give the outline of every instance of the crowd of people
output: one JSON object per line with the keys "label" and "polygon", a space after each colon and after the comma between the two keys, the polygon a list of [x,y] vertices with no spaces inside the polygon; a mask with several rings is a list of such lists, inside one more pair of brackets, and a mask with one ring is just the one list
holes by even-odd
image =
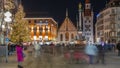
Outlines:
{"label": "crowd of people", "polygon": [[[15,50],[17,54],[18,66],[18,68],[23,68],[22,65],[22,63],[24,60],[25,55],[23,51],[24,49],[28,51],[27,52],[31,54],[32,56],[34,51],[34,56],[35,58],[40,56],[41,54],[41,50],[46,50],[46,51],[48,50],[50,54],[51,53],[54,57],[55,53],[58,53],[59,51],[59,53],[64,55],[64,59],[65,57],[66,61],[73,62],[70,60],[75,60],[78,64],[79,60],[85,60],[87,63],[92,64],[98,63],[102,62],[100,63],[105,64],[105,54],[106,52],[115,51],[117,50],[118,52],[118,56],[120,56],[120,41],[115,45],[116,44],[104,43],[95,44],[89,43],[87,44],[82,47],[81,47],[78,45],[72,45],[58,44],[56,45],[52,43],[48,45],[44,44],[40,44],[39,41],[35,41],[37,42],[32,43],[26,47],[25,48],[21,41],[20,43],[19,43],[15,45],[10,44],[8,45],[8,49],[9,53],[7,54],[11,55]],[[45,48],[49,48],[49,49],[45,49]]]}

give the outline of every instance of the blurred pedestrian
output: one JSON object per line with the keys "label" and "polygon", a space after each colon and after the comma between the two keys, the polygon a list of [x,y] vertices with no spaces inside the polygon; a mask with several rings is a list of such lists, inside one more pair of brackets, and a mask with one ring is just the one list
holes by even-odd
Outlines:
{"label": "blurred pedestrian", "polygon": [[32,56],[33,48],[33,44],[31,43],[28,47],[28,54],[29,52]]}
{"label": "blurred pedestrian", "polygon": [[18,64],[18,68],[23,68],[22,63],[24,60],[24,56],[23,49],[22,42],[18,42],[20,43],[16,45],[16,49],[17,57]]}
{"label": "blurred pedestrian", "polygon": [[12,51],[11,44],[10,42],[8,45],[8,55],[12,55]]}
{"label": "blurred pedestrian", "polygon": [[40,48],[39,41],[37,41],[37,43],[36,41],[34,45],[35,53],[35,57],[38,57],[40,54]]}
{"label": "blurred pedestrian", "polygon": [[52,49],[52,54],[55,55],[55,44],[53,44],[53,41],[50,45],[51,51]]}
{"label": "blurred pedestrian", "polygon": [[98,50],[97,61],[96,63],[99,63],[101,61],[102,64],[105,64],[105,47],[104,46],[106,45],[98,44],[97,46]]}
{"label": "blurred pedestrian", "polygon": [[116,47],[118,51],[118,56],[120,56],[120,41],[119,41],[116,46]]}
{"label": "blurred pedestrian", "polygon": [[68,51],[67,50],[64,54],[65,59],[67,63],[71,63],[71,58],[72,60],[70,52]]}
{"label": "blurred pedestrian", "polygon": [[91,44],[87,44],[85,48],[85,53],[88,55],[89,59],[89,64],[93,64],[94,63],[94,59],[96,55],[97,56],[98,49],[97,48],[94,44],[90,43]]}
{"label": "blurred pedestrian", "polygon": [[78,63],[79,63],[80,60],[86,60],[82,57],[85,57],[83,53],[81,51],[77,50],[74,52],[74,58],[77,64]]}

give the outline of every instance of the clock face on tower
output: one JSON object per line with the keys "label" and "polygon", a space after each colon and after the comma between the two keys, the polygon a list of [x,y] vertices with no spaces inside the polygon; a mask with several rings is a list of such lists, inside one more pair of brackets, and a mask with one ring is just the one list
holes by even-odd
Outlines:
{"label": "clock face on tower", "polygon": [[90,4],[86,4],[86,9],[90,9]]}

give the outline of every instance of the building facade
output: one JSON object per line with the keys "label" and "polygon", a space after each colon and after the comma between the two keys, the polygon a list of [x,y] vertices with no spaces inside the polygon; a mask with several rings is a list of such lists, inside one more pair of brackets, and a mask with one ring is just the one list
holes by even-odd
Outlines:
{"label": "building facade", "polygon": [[111,42],[118,42],[116,41],[120,40],[120,1],[118,0],[111,0],[107,5],[106,3],[106,7],[98,14],[97,19],[96,26],[95,24],[96,30],[96,40],[99,39],[102,41]]}
{"label": "building facade", "polygon": [[53,18],[49,18],[45,17],[47,18],[23,18],[25,19],[29,22],[30,26],[28,27],[30,27],[30,31],[31,39],[34,40],[38,40],[42,42],[51,41],[56,41],[57,35],[57,23]]}
{"label": "building facade", "polygon": [[73,23],[69,18],[68,16],[68,12],[66,10],[66,17],[62,24],[58,30],[58,42],[61,43],[67,44],[73,42],[75,39],[77,35],[77,30]]}
{"label": "building facade", "polygon": [[96,28],[95,27],[96,30],[96,34],[95,32],[96,36],[96,42],[99,38],[100,41],[113,42],[118,42],[116,41],[120,40],[120,0],[110,0],[110,1],[107,5],[106,3],[106,7],[99,13],[97,17],[97,21],[95,26]]}
{"label": "building facade", "polygon": [[93,16],[93,11],[91,11],[91,5],[90,0],[85,0],[85,9],[82,15],[83,19],[83,34],[82,34],[85,38],[87,43],[91,43],[89,42],[94,43],[94,39],[93,34],[94,34],[93,29],[93,18],[94,14]]}

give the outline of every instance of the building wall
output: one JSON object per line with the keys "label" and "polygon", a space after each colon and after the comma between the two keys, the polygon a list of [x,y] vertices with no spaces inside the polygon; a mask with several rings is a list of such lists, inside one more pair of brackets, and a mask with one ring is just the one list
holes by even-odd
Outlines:
{"label": "building wall", "polygon": [[[110,42],[114,41],[117,42],[119,38],[118,34],[119,35],[118,33],[120,29],[119,27],[120,21],[119,17],[120,15],[120,7],[110,7],[106,9],[105,9],[99,13],[99,16],[97,17],[96,28],[96,39],[99,38],[103,38],[103,41],[112,41]],[[101,26],[99,24],[100,22],[103,27],[103,29],[99,30],[101,29],[97,29]],[[102,36],[99,36],[99,32],[102,31],[105,33],[103,34],[102,32]]]}
{"label": "building wall", "polygon": [[47,41],[56,41],[57,35],[57,22],[52,18],[24,18],[29,22],[30,26],[30,30],[31,32],[30,33],[32,41],[33,40],[35,40],[44,41],[42,42]]}
{"label": "building wall", "polygon": [[[74,26],[72,21],[70,20],[68,16],[66,16],[65,20],[63,22],[58,31],[58,37],[57,41],[60,43],[62,43],[67,44],[72,42],[76,40],[75,39],[77,35],[77,30],[75,26]],[[73,35],[73,39],[72,36],[71,35]],[[62,37],[62,41],[61,39]],[[61,35],[62,35],[62,36],[61,37]]]}
{"label": "building wall", "polygon": [[[69,40],[66,40],[65,34],[67,33],[64,31],[62,32],[58,32],[58,41],[61,43],[69,43],[75,40],[75,39],[77,35],[77,31],[71,31],[67,32],[69,33],[68,37],[69,35]],[[63,35],[62,39],[64,40],[61,40],[61,33]],[[72,39],[72,35],[73,33],[73,37]]]}
{"label": "building wall", "polygon": [[90,16],[84,16],[83,14],[83,36],[85,36],[86,42],[89,42],[94,43],[94,39],[93,34],[94,33],[93,30],[93,14],[92,11]]}

